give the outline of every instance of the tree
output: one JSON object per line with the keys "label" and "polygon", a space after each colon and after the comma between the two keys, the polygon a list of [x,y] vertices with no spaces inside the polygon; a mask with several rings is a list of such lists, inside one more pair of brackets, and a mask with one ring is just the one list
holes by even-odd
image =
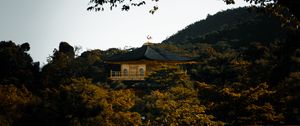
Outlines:
{"label": "tree", "polygon": [[98,85],[92,83],[90,79],[82,78],[71,78],[71,84],[67,85],[61,85],[58,89],[51,88],[44,90],[43,98],[43,102],[41,107],[38,112],[39,116],[40,125],[83,125],[87,126],[110,125],[119,125],[123,126],[132,125],[141,125],[141,117],[139,113],[131,111],[131,109],[135,104],[136,97],[133,91],[129,89],[121,90],[111,90]]}
{"label": "tree", "polygon": [[144,103],[145,109],[140,113],[144,113],[145,117],[145,122],[149,125],[224,125],[224,123],[220,121],[214,121],[216,120],[213,115],[206,114],[206,107],[200,103],[200,99],[199,101],[196,90],[179,86],[169,88],[171,89],[167,91],[152,91],[150,95],[146,95],[143,99],[144,99]]}
{"label": "tree", "polygon": [[154,89],[167,90],[174,86],[179,85],[186,87],[192,87],[192,83],[190,82],[189,77],[186,73],[179,68],[179,66],[175,66],[169,65],[170,66],[164,65],[166,66],[157,67],[159,68],[154,69],[153,73],[152,73],[147,77],[145,83],[143,84],[147,86],[147,89]]}
{"label": "tree", "polygon": [[27,121],[26,120],[30,120],[27,123],[30,124],[31,119],[30,121],[32,115],[28,113],[29,109],[39,103],[39,98],[35,96],[29,91],[24,86],[19,88],[13,85],[1,85],[0,83],[0,109],[1,107],[0,114],[0,125],[6,126],[15,125],[23,125],[25,124],[21,124]]}
{"label": "tree", "polygon": [[[280,9],[277,7],[281,7],[281,6],[285,7],[289,9],[288,11],[289,11],[299,19],[299,8],[298,8],[300,4],[300,1],[296,0],[243,0],[250,3],[258,4],[264,7],[271,6],[275,8],[273,9]],[[235,2],[235,0],[223,0],[227,3],[225,4],[234,4]]]}
{"label": "tree", "polygon": [[[259,10],[269,13],[278,17],[282,20],[282,25],[285,26],[291,30],[298,30],[300,25],[299,18],[300,20],[300,9],[299,11],[300,1],[298,0],[243,0],[250,3],[253,3],[263,8]],[[235,3],[234,1],[236,0],[223,0],[228,4],[233,4]]]}
{"label": "tree", "polygon": [[0,84],[4,85],[5,84],[13,84],[19,87],[20,87],[24,85],[28,88],[32,89],[34,86],[33,84],[36,78],[35,77],[39,72],[39,63],[34,63],[31,57],[27,52],[30,48],[30,46],[27,42],[21,45],[16,45],[14,42],[10,41],[1,41],[0,44]]}
{"label": "tree", "polygon": [[59,50],[55,49],[54,48],[53,55],[54,56],[50,56],[48,62],[49,63],[42,68],[42,73],[43,85],[47,87],[51,86],[52,87],[59,87],[58,85],[62,83],[62,81],[66,81],[72,77],[73,73],[73,72],[70,66],[73,62],[75,58],[75,52],[73,47],[66,42],[61,42],[59,45]]}
{"label": "tree", "polygon": [[294,123],[295,124],[300,122],[299,108],[298,104],[300,104],[299,101],[300,95],[299,91],[300,87],[300,72],[298,71],[296,72],[291,72],[289,76],[286,77],[284,81],[283,81],[278,85],[277,90],[278,90],[276,96],[280,99],[278,105],[279,106],[281,107],[283,113],[286,118],[286,122],[291,123],[291,124]]}
{"label": "tree", "polygon": [[[118,5],[122,6],[122,8],[120,9],[127,11],[131,8],[129,7],[138,6],[145,5],[146,3],[146,1],[144,0],[133,1],[131,0],[90,0],[90,4],[93,4],[86,9],[88,10],[103,11],[105,9],[104,5],[109,4],[110,8],[111,11],[114,8],[118,7]],[[153,14],[158,8],[157,6],[153,6],[153,10],[152,8],[149,12]],[[160,0],[151,0],[152,2],[155,1],[153,2],[157,2]]]}
{"label": "tree", "polygon": [[249,87],[246,89],[241,89],[235,86],[230,86],[224,87],[210,84],[202,83],[197,82],[195,89],[198,91],[199,98],[204,105],[207,106],[207,114],[211,114],[215,116],[219,120],[229,125],[251,125],[260,124],[264,125],[269,124],[277,124],[284,123],[289,124],[289,122],[285,122],[285,117],[280,111],[280,106],[278,109],[278,105],[275,101],[279,99],[273,95],[277,92],[270,88],[266,83],[262,83],[254,87]]}

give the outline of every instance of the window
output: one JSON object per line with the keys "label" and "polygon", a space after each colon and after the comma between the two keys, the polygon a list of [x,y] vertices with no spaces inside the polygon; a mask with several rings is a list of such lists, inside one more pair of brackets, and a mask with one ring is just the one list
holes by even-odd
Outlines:
{"label": "window", "polygon": [[143,68],[140,68],[139,70],[140,76],[144,76],[145,72]]}
{"label": "window", "polygon": [[129,70],[125,69],[123,71],[124,76],[128,76],[128,71]]}

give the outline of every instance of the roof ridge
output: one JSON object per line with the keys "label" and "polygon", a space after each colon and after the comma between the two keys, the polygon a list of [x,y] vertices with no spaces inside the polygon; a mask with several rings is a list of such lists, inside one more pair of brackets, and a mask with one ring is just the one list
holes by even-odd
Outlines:
{"label": "roof ridge", "polygon": [[[165,56],[160,48],[154,48],[156,49],[152,49],[154,50],[162,57],[168,59],[170,58],[166,57],[166,54]],[[169,51],[164,51],[167,52]]]}
{"label": "roof ridge", "polygon": [[148,58],[146,55],[149,50],[150,47],[148,45],[144,45],[146,46],[145,52],[143,52],[143,56],[147,58]]}

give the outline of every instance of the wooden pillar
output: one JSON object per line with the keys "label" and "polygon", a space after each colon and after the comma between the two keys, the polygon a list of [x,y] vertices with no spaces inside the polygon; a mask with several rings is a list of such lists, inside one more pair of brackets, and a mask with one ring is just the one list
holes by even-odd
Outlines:
{"label": "wooden pillar", "polygon": [[110,70],[110,76],[112,79],[112,70]]}

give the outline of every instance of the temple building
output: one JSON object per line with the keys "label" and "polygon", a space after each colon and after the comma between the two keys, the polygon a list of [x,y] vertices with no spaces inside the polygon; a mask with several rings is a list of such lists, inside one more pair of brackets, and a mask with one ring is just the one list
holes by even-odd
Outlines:
{"label": "temple building", "polygon": [[145,44],[141,47],[127,53],[115,55],[107,59],[107,63],[111,65],[110,71],[110,75],[109,79],[111,80],[130,81],[139,81],[143,80],[149,75],[157,68],[163,65],[177,65],[189,63],[191,61],[189,58],[181,57],[159,48],[157,48],[152,45],[148,43],[149,44]]}

